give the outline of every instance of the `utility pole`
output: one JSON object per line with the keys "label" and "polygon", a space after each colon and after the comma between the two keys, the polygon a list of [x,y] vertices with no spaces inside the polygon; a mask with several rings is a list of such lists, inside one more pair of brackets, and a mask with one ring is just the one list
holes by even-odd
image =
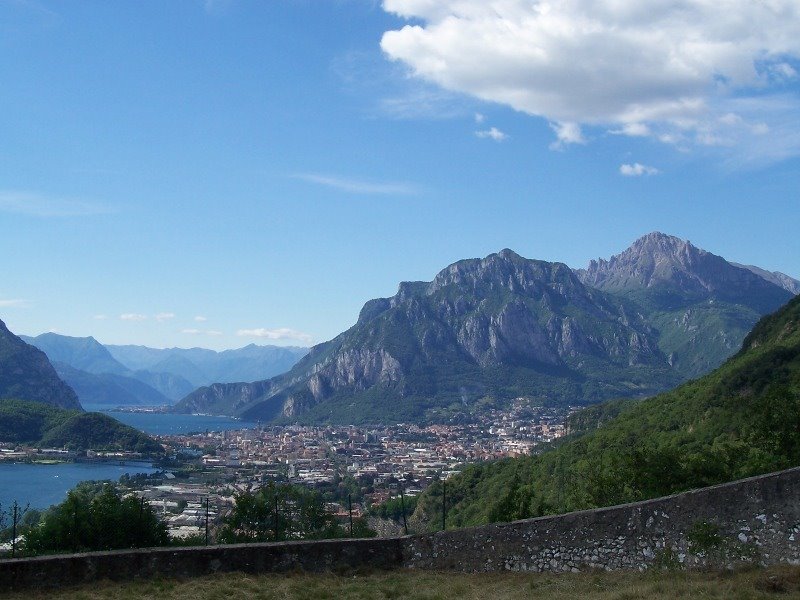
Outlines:
{"label": "utility pole", "polygon": [[13,507],[12,530],[12,545],[11,558],[15,558],[17,531],[18,509],[18,505],[15,499]]}
{"label": "utility pole", "polygon": [[353,535],[353,525],[352,502],[352,495],[348,493],[348,498],[349,520],[349,530],[350,536],[352,539]]}
{"label": "utility pole", "polygon": [[11,558],[15,558],[17,534],[17,527],[24,514],[28,512],[30,505],[26,505],[25,509],[20,510],[20,508],[17,501],[15,500],[13,505],[12,528],[12,535]]}
{"label": "utility pole", "polygon": [[278,498],[276,490],[274,501],[275,499],[274,505],[275,503],[274,510],[274,522],[275,526],[274,533],[275,536],[274,541],[278,542],[279,533],[278,516],[279,518],[278,509]]}
{"label": "utility pole", "polygon": [[442,531],[446,530],[446,514],[447,510],[446,505],[446,482],[443,478],[442,483]]}
{"label": "utility pole", "polygon": [[140,500],[140,504],[138,521],[139,523],[138,533],[137,537],[140,539],[136,543],[136,547],[141,547],[141,539],[144,535],[143,516],[145,499],[144,494]]}
{"label": "utility pole", "polygon": [[406,535],[408,535],[408,528],[406,516],[404,497],[404,487],[402,483],[400,483],[401,510],[404,529]]}
{"label": "utility pole", "polygon": [[209,545],[209,499],[207,496],[205,504],[205,546]]}

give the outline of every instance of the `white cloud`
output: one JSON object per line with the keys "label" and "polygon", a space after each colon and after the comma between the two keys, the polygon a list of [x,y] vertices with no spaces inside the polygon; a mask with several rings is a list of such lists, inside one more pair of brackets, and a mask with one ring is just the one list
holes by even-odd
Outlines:
{"label": "white cloud", "polygon": [[572,144],[585,144],[586,140],[583,136],[581,128],[577,123],[569,122],[555,122],[550,124],[551,129],[555,132],[557,140],[550,145],[550,149],[562,149],[566,146]]}
{"label": "white cloud", "polygon": [[480,113],[475,113],[474,118],[476,124],[480,124],[484,123],[486,119],[485,115],[484,115]]}
{"label": "white cloud", "polygon": [[646,137],[651,135],[652,133],[651,129],[646,124],[640,123],[627,123],[617,130],[611,130],[610,133],[617,135],[624,135],[632,137]]}
{"label": "white cloud", "polygon": [[108,316],[104,314],[96,314],[98,315],[94,315],[93,319],[98,320],[107,320],[108,318]]}
{"label": "white cloud", "polygon": [[205,322],[208,320],[207,317],[198,315],[194,317],[194,321],[197,322]]}
{"label": "white cloud", "polygon": [[215,330],[203,330],[195,328],[188,328],[180,331],[184,334],[195,335],[206,335],[216,337],[224,335],[223,331]]}
{"label": "white cloud", "polygon": [[620,173],[624,176],[635,177],[646,175],[654,175],[660,172],[658,169],[651,166],[644,165],[637,162],[632,164],[622,164],[619,169]]}
{"label": "white cloud", "polygon": [[[653,0],[645,3],[614,0],[492,0],[384,0],[383,9],[411,21],[400,29],[385,32],[380,45],[388,58],[407,67],[413,77],[450,91],[509,106],[556,124],[557,148],[575,142],[574,127],[599,127],[631,135],[653,135],[655,139],[692,140],[699,129],[725,130],[717,118],[727,102],[737,99],[763,100],[784,92],[785,86],[796,81],[800,51],[800,4],[795,0]],[[796,103],[792,110],[793,132],[800,130],[800,109]],[[752,122],[766,122],[777,136],[774,124],[753,114]],[[733,136],[735,143],[746,143],[749,139]]]}
{"label": "white cloud", "polygon": [[367,195],[411,195],[418,192],[413,186],[405,183],[383,182],[374,182],[357,179],[310,173],[298,174],[294,176],[299,179],[349,193]]}
{"label": "white cloud", "polygon": [[505,141],[509,136],[495,127],[491,127],[490,129],[486,130],[476,131],[475,133],[477,137],[484,139],[491,139],[495,141],[500,142]]}
{"label": "white cloud", "polygon": [[148,316],[144,315],[135,313],[124,313],[119,316],[119,320],[128,321],[138,322],[146,320]]}
{"label": "white cloud", "polygon": [[257,328],[253,329],[241,329],[237,331],[237,335],[241,337],[245,337],[262,338],[272,340],[294,340],[309,344],[312,344],[312,337],[308,334],[288,328],[267,329],[265,328]]}
{"label": "white cloud", "polygon": [[28,301],[21,299],[0,299],[0,308],[13,308],[24,307],[28,305]]}
{"label": "white cloud", "polygon": [[91,216],[107,214],[114,212],[110,207],[99,204],[73,199],[48,196],[31,192],[7,190],[0,190],[0,211],[46,218]]}
{"label": "white cloud", "polygon": [[156,314],[154,318],[159,322],[163,322],[174,318],[176,314],[169,312],[163,312]]}

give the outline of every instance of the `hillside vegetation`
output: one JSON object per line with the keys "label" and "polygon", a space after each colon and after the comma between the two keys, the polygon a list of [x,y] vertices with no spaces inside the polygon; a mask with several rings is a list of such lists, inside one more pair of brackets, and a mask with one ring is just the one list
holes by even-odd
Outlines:
{"label": "hillside vegetation", "polygon": [[[800,298],[795,298],[779,311],[762,319],[745,339],[741,351],[709,375],[643,401],[618,402],[591,408],[573,417],[571,425],[577,432],[558,447],[541,455],[472,466],[447,483],[448,526],[462,526],[517,519],[640,500],[768,472],[800,464]],[[421,498],[414,516],[417,526],[435,528],[441,521],[441,484],[433,485]]]}
{"label": "hillside vegetation", "polygon": [[15,400],[0,400],[0,441],[43,447],[54,447],[75,450],[86,450],[131,451],[145,453],[163,453],[162,447],[151,438],[135,429],[103,414],[61,409],[41,403]]}

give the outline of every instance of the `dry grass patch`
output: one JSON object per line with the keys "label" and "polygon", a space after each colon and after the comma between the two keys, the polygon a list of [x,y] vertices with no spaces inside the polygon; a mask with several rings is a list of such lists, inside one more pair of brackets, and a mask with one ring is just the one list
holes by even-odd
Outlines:
{"label": "dry grass patch", "polygon": [[164,579],[123,583],[107,582],[62,590],[42,592],[0,593],[1,599],[61,598],[79,600],[156,598],[160,599],[227,600],[249,599],[334,600],[364,599],[461,600],[529,600],[539,598],[550,600],[572,600],[576,598],[595,600],[654,600],[682,598],[736,599],[800,598],[800,567],[778,567],[764,570],[756,569],[731,573],[685,573],[681,572],[546,574],[502,573],[484,574],[464,574],[410,571],[379,572],[356,575],[266,575],[226,574],[183,581]]}

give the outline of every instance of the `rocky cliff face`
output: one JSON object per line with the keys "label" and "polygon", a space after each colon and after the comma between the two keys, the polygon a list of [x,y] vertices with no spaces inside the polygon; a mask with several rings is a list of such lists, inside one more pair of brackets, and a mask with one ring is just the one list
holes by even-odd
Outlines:
{"label": "rocky cliff face", "polygon": [[578,277],[587,285],[636,302],[642,313],[658,332],[659,348],[668,356],[670,364],[684,377],[691,378],[699,376],[718,366],[739,347],[745,335],[762,316],[776,310],[793,296],[772,273],[730,263],[723,258],[696,247],[687,241],[656,232],[647,235],[634,242],[627,250],[607,260],[591,261],[588,268],[577,272]]}
{"label": "rocky cliff face", "polygon": [[446,412],[449,405],[469,409],[477,399],[488,396],[500,400],[534,394],[547,400],[566,402],[653,391],[652,380],[673,381],[667,357],[659,350],[655,333],[641,316],[623,302],[584,285],[566,265],[525,259],[509,250],[481,259],[461,261],[441,271],[432,282],[403,283],[395,296],[366,303],[355,326],[328,343],[316,347],[287,374],[263,383],[205,387],[181,401],[178,410],[204,411],[206,406],[255,418],[297,418],[313,412],[312,419],[324,419],[343,404],[355,404],[345,418],[420,418],[430,413]]}
{"label": "rocky cliff face", "polygon": [[628,293],[659,308],[669,308],[686,305],[688,301],[713,300],[740,304],[763,314],[773,311],[785,303],[792,296],[785,289],[746,268],[739,267],[716,255],[696,247],[685,240],[655,232],[636,240],[629,249],[607,260],[591,261],[588,269],[577,272],[584,284],[609,292]]}
{"label": "rocky cliff face", "polygon": [[74,391],[60,379],[47,357],[43,352],[23,341],[8,330],[4,323],[0,320],[0,399],[14,399],[40,402],[61,408],[74,409],[82,409]]}
{"label": "rocky cliff face", "polygon": [[564,264],[525,259],[508,249],[484,258],[459,261],[441,271],[431,282],[403,282],[394,296],[366,302],[355,325],[331,341],[316,346],[286,374],[254,384],[215,385],[198,390],[179,403],[175,410],[234,414],[261,420],[328,421],[349,423],[439,419],[522,396],[549,403],[590,403],[613,397],[648,395],[715,367],[735,351],[757,318],[786,302],[792,294],[756,274],[676,238],[655,233],[636,241],[631,248],[609,260],[593,261],[585,271],[573,271]]}

